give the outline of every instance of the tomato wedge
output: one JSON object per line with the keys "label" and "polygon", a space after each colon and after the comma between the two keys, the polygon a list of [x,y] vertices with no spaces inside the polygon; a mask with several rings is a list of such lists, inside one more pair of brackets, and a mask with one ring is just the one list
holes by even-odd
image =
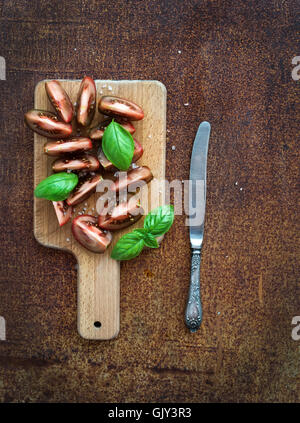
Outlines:
{"label": "tomato wedge", "polygon": [[59,156],[68,153],[74,153],[86,151],[92,149],[93,145],[90,138],[80,137],[72,138],[67,140],[63,140],[51,141],[45,144],[44,149],[45,154],[52,156]]}
{"label": "tomato wedge", "polygon": [[112,236],[110,232],[104,231],[98,227],[97,222],[97,218],[93,216],[89,215],[82,215],[75,218],[72,223],[72,232],[75,238],[82,246],[91,251],[95,253],[104,253],[110,244],[112,240]]}
{"label": "tomato wedge", "polygon": [[25,121],[29,128],[35,132],[46,137],[51,138],[65,138],[69,137],[72,133],[72,126],[71,124],[59,121],[56,115],[50,112],[41,110],[32,109],[25,114]]}
{"label": "tomato wedge", "polygon": [[131,120],[135,121],[143,119],[144,115],[142,108],[133,102],[119,97],[113,96],[104,96],[99,99],[98,108],[100,113],[113,117],[122,117]]}
{"label": "tomato wedge", "polygon": [[[98,125],[90,129],[89,135],[92,140],[101,140],[103,136],[105,128],[111,123],[112,119],[106,119],[98,124]],[[123,119],[115,119],[116,122],[123,126],[126,130],[132,134],[135,132],[135,128],[132,124],[132,123],[127,121]]]}
{"label": "tomato wedge", "polygon": [[98,169],[100,165],[99,160],[94,156],[89,154],[85,154],[77,157],[69,158],[63,158],[55,160],[52,165],[53,172],[60,172],[68,170],[81,171],[94,171]]}
{"label": "tomato wedge", "polygon": [[105,215],[101,214],[98,218],[98,223],[99,227],[113,231],[125,228],[133,224],[141,218],[144,213],[143,209],[140,205],[138,200],[133,197],[127,201],[119,204],[113,208],[111,212],[109,212]]}
{"label": "tomato wedge", "polygon": [[45,88],[49,99],[56,111],[58,115],[63,121],[67,123],[71,122],[73,117],[74,111],[73,105],[68,95],[62,86],[59,81],[53,80],[45,83]]}
{"label": "tomato wedge", "polygon": [[97,184],[102,180],[102,176],[99,174],[95,174],[97,175],[87,175],[83,177],[80,178],[78,183],[74,190],[66,200],[67,204],[71,206],[72,205],[73,206],[82,202],[88,198],[89,198],[96,189]]}
{"label": "tomato wedge", "polygon": [[96,99],[96,88],[94,80],[87,76],[83,78],[80,86],[78,95],[77,99],[76,112],[76,116],[78,124],[84,127],[89,125],[93,118],[95,113]]}
{"label": "tomato wedge", "polygon": [[[104,153],[102,149],[100,148],[98,152],[98,158],[104,170],[109,171],[113,171],[117,170],[115,166],[108,160]],[[141,144],[135,139],[134,140],[134,152],[133,156],[132,163],[135,163],[143,154],[143,148]]]}
{"label": "tomato wedge", "polygon": [[56,201],[58,202],[52,201],[54,208],[58,221],[60,227],[67,223],[70,219],[72,215],[72,207],[71,207],[64,201]]}
{"label": "tomato wedge", "polygon": [[153,179],[153,175],[150,169],[146,166],[141,166],[143,167],[139,167],[132,170],[127,173],[127,178],[120,178],[116,180],[112,186],[111,190],[117,192],[119,191],[127,188],[132,184],[141,181],[149,182]]}

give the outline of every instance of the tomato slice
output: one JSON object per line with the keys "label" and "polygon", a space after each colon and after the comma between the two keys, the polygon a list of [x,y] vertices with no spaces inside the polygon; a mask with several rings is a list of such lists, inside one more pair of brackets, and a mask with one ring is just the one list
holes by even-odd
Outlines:
{"label": "tomato slice", "polygon": [[120,117],[135,121],[143,119],[144,115],[142,108],[133,102],[129,100],[114,96],[104,96],[99,99],[98,108],[100,113],[113,117]]}
{"label": "tomato slice", "polygon": [[83,78],[80,86],[78,95],[77,99],[76,112],[76,116],[78,124],[84,127],[89,125],[93,118],[95,113],[96,99],[96,88],[94,80],[87,76]]}
{"label": "tomato slice", "polygon": [[74,111],[73,105],[68,95],[62,86],[59,81],[53,80],[45,83],[45,88],[49,99],[56,111],[58,115],[63,121],[67,123],[71,122],[73,117]]}
{"label": "tomato slice", "polygon": [[97,184],[102,180],[102,176],[99,174],[95,174],[97,175],[87,175],[79,179],[79,183],[77,185],[74,190],[66,200],[67,204],[73,206],[82,202],[89,198],[96,189]]}
{"label": "tomato slice", "polygon": [[104,215],[100,214],[98,218],[98,223],[99,227],[113,231],[125,228],[133,224],[141,218],[144,213],[143,209],[140,205],[138,200],[133,197],[126,202],[121,203],[114,207],[111,211]]}
{"label": "tomato slice", "polygon": [[111,190],[117,192],[119,191],[127,188],[132,184],[143,180],[144,181],[148,183],[149,182],[153,179],[153,175],[149,167],[146,166],[142,166],[131,170],[127,173],[127,178],[120,178],[116,180],[112,186]]}
{"label": "tomato slice", "polygon": [[70,219],[72,215],[72,207],[71,207],[64,201],[56,201],[58,202],[52,201],[54,208],[58,221],[60,227],[66,224]]}
{"label": "tomato slice", "polygon": [[[98,158],[104,170],[109,171],[116,171],[117,169],[107,158],[104,153],[102,149],[100,148],[98,152]],[[143,148],[141,144],[135,139],[134,140],[134,152],[133,156],[132,163],[135,163],[143,154]]]}
{"label": "tomato slice", "polygon": [[46,137],[59,139],[60,138],[65,138],[69,137],[72,133],[72,126],[71,124],[59,121],[56,115],[50,112],[41,110],[32,109],[25,114],[25,121],[29,128],[35,132]]}
{"label": "tomato slice", "polygon": [[89,154],[85,154],[77,157],[69,158],[63,158],[55,160],[52,165],[53,172],[59,172],[68,170],[79,171],[94,171],[98,169],[100,165],[99,160],[94,156]]}
{"label": "tomato slice", "polygon": [[74,153],[86,151],[91,150],[93,146],[92,142],[90,138],[80,137],[72,138],[67,140],[63,140],[51,141],[45,144],[44,149],[45,154],[52,156],[58,156],[63,155],[67,153]]}
{"label": "tomato slice", "polygon": [[110,232],[104,231],[98,227],[97,222],[97,218],[93,216],[89,215],[82,215],[75,218],[72,223],[72,232],[75,238],[82,246],[91,251],[95,253],[104,253],[110,244],[112,240],[112,236]]}
{"label": "tomato slice", "polygon": [[[105,128],[111,123],[112,119],[106,119],[98,124],[98,125],[94,127],[90,130],[89,135],[92,140],[101,140],[103,136]],[[126,130],[132,134],[135,132],[135,128],[132,124],[132,123],[127,121],[123,119],[115,119],[116,122],[123,126]]]}

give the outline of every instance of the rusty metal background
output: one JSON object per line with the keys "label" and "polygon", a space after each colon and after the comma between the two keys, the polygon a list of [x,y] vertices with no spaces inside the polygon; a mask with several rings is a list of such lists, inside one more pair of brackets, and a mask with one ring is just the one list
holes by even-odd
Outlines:
{"label": "rusty metal background", "polygon": [[[291,338],[293,316],[300,315],[299,268],[298,172],[299,158],[299,82],[292,79],[292,58],[300,54],[297,33],[299,22],[299,1],[289,0],[210,1],[178,0],[138,1],[82,1],[0,0],[1,54],[6,60],[6,80],[0,80],[1,140],[1,214],[0,227],[1,249],[0,314],[6,321],[6,341],[0,341],[0,401],[56,402],[163,401],[179,402],[272,401],[299,402],[299,342]],[[71,255],[42,247],[34,240],[32,228],[33,135],[23,125],[23,113],[33,106],[33,91],[36,83],[43,78],[81,78],[83,74],[105,79],[158,79],[166,85],[168,92],[167,178],[188,179],[191,146],[200,120],[210,120],[212,128],[208,165],[207,220],[201,272],[204,321],[200,331],[191,335],[185,327],[183,318],[188,288],[190,263],[188,231],[179,215],[159,250],[145,251],[140,258],[123,264],[121,270],[121,331],[117,339],[109,342],[87,342],[78,336],[76,328],[76,261]]]}

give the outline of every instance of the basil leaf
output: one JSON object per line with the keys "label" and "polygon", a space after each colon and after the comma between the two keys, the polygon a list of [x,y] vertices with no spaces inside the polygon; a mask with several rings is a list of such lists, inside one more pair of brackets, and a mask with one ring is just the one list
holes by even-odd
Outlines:
{"label": "basil leaf", "polygon": [[108,160],[112,162],[114,166],[121,170],[127,170],[131,164],[134,152],[134,143],[132,135],[128,131],[115,121],[112,121],[106,128],[103,135],[102,142],[102,149],[104,153]]}
{"label": "basil leaf", "polygon": [[136,228],[138,229],[134,229],[134,232],[138,233],[141,237],[142,238],[143,238],[146,236],[144,235],[150,232],[146,229],[142,228]]}
{"label": "basil leaf", "polygon": [[132,232],[127,234],[123,235],[114,247],[112,252],[111,257],[116,260],[129,260],[139,255],[143,249],[144,245],[144,241],[141,234],[134,232]]}
{"label": "basil leaf", "polygon": [[158,242],[152,233],[150,233],[147,229],[143,228],[137,228],[139,229],[134,229],[134,233],[135,232],[141,235],[143,238],[145,245],[151,248],[159,248],[159,246]]}
{"label": "basil leaf", "polygon": [[61,201],[66,199],[71,191],[74,189],[78,182],[78,176],[73,173],[62,172],[51,175],[39,183],[34,192],[34,195],[39,198],[44,198],[51,201]]}
{"label": "basil leaf", "polygon": [[170,228],[174,219],[174,205],[165,205],[152,210],[146,217],[144,221],[144,228],[139,228],[130,233],[126,234],[118,241],[113,250],[111,256],[113,259],[120,260],[129,260],[139,255],[145,245],[151,248],[156,248],[160,247],[156,238],[166,233]]}
{"label": "basil leaf", "polygon": [[155,238],[164,234],[169,230],[173,223],[174,219],[174,205],[165,205],[157,208],[151,211],[146,217],[144,221],[144,228],[148,230]]}

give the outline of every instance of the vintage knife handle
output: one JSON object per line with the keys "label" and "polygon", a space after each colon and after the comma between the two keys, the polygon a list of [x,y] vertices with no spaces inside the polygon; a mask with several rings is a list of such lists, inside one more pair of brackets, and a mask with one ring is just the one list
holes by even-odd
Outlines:
{"label": "vintage knife handle", "polygon": [[201,248],[196,250],[196,248],[192,249],[191,266],[191,273],[189,293],[187,305],[185,315],[185,322],[187,326],[191,332],[196,332],[199,328],[201,324],[202,318],[202,310],[200,292],[200,272],[201,252]]}

